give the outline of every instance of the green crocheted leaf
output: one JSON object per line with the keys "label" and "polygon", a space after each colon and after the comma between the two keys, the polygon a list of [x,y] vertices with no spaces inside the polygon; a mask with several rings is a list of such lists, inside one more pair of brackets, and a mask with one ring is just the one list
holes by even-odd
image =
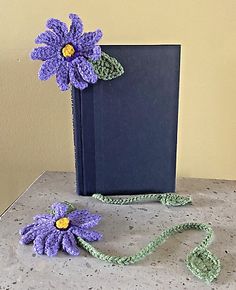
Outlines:
{"label": "green crocheted leaf", "polygon": [[191,197],[189,196],[182,196],[177,194],[167,193],[161,195],[160,202],[165,205],[172,206],[181,206],[186,204],[191,203]]}
{"label": "green crocheted leaf", "polygon": [[102,51],[101,58],[97,61],[91,61],[91,63],[93,66],[94,70],[97,75],[99,79],[106,80],[111,80],[120,76],[124,73],[124,70],[121,64],[114,58],[103,52]]}
{"label": "green crocheted leaf", "polygon": [[187,265],[191,272],[197,277],[209,283],[213,281],[219,274],[220,270],[220,262],[218,258],[212,254],[209,250],[206,249],[202,251],[193,252],[187,256]]}
{"label": "green crocheted leaf", "polygon": [[72,204],[66,201],[63,202],[67,205],[68,205],[67,214],[68,214],[76,209]]}

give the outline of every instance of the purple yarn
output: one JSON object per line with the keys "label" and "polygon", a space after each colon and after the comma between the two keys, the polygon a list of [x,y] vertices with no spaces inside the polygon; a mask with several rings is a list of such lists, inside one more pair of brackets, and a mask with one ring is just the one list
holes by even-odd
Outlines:
{"label": "purple yarn", "polygon": [[[101,218],[99,215],[93,214],[86,210],[74,210],[68,213],[69,207],[66,203],[54,203],[51,207],[53,214],[46,214],[36,215],[34,218],[34,223],[26,226],[20,230],[21,237],[20,244],[28,244],[33,242],[33,247],[35,252],[40,255],[45,254],[49,256],[56,256],[60,248],[61,248],[69,254],[72,255],[79,255],[80,251],[77,245],[77,241],[76,237],[80,237],[89,242],[100,240],[102,238],[102,234],[95,231],[89,230],[91,228],[97,225]],[[70,221],[67,229],[61,229],[56,226],[56,222],[63,218],[66,218]]]}
{"label": "purple yarn", "polygon": [[[56,80],[59,87],[62,91],[69,89],[69,83],[81,90],[85,89],[89,83],[95,83],[98,78],[90,62],[98,60],[101,56],[101,48],[96,43],[102,38],[102,32],[98,29],[93,32],[83,33],[83,25],[81,19],[75,14],[69,14],[69,18],[71,19],[71,23],[69,31],[66,24],[57,19],[52,18],[47,21],[46,27],[50,29],[40,34],[35,40],[35,44],[44,44],[47,46],[38,47],[33,50],[30,57],[34,60],[40,60],[44,61],[39,71],[38,75],[40,80],[48,80],[52,75],[56,74]],[[65,57],[62,52],[62,49],[68,44],[72,45],[75,51],[72,56]]]}

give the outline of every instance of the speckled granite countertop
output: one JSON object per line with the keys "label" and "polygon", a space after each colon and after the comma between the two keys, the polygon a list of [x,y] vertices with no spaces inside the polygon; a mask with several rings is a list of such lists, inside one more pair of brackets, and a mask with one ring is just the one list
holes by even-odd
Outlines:
{"label": "speckled granite countertop", "polygon": [[[38,178],[35,182],[6,212],[2,217],[0,223],[0,289],[45,289],[77,289],[100,290],[159,289],[236,289],[236,221],[235,217],[236,207],[236,181],[193,179],[187,179],[183,178],[178,180],[177,191],[182,194],[191,194],[194,204],[183,207],[168,208],[158,203],[146,203],[123,206],[106,205],[90,197],[79,197],[75,195],[74,173],[64,173],[46,172]],[[97,260],[82,250],[80,257],[72,257],[61,252],[57,257],[51,258],[35,255],[31,246],[23,246],[19,244],[19,229],[24,225],[32,222],[32,217],[38,213],[44,213],[53,202],[66,200],[74,203],[80,208],[87,208],[92,212],[97,212],[103,216],[103,221],[95,228],[104,234],[104,240],[93,243],[97,248],[110,254],[121,254],[128,255],[133,254],[145,245],[165,228],[184,222],[202,222],[211,224],[215,232],[215,239],[210,247],[211,251],[221,259],[222,270],[216,282],[208,285],[194,277],[186,267],[184,261],[187,255],[203,237],[203,233],[191,231],[173,236],[154,253],[138,264],[127,266],[118,266]]]}

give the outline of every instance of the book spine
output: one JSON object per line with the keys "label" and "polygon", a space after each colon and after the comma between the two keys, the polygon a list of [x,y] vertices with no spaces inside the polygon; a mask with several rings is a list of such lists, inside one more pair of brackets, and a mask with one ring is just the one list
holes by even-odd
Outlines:
{"label": "book spine", "polygon": [[83,131],[82,120],[82,106],[81,91],[76,89],[77,88],[72,87],[71,95],[72,107],[72,116],[73,126],[74,146],[75,160],[76,182],[76,191],[78,195],[83,195],[84,191],[84,168],[83,163],[84,165],[83,158],[83,134],[82,129]]}

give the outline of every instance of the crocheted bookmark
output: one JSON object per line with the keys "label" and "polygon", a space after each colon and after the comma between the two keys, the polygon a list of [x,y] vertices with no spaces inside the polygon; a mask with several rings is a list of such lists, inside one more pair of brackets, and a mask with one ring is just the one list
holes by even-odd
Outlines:
{"label": "crocheted bookmark", "polygon": [[[183,223],[170,228],[164,231],[157,237],[133,256],[112,256],[102,253],[86,242],[79,237],[78,236],[78,241],[81,246],[92,255],[98,259],[107,261],[116,264],[126,265],[135,263],[143,259],[148,255],[155,251],[156,248],[165,242],[168,238],[176,233],[180,233],[187,230],[198,230],[206,232],[206,236],[200,244],[187,256],[186,263],[189,270],[198,278],[208,283],[212,282],[219,274],[221,268],[219,259],[207,249],[213,238],[213,229],[208,225],[200,223]],[[167,193],[163,194],[147,194],[125,198],[121,198],[117,199],[99,194],[94,194],[93,197],[105,203],[118,205],[122,205],[134,203],[146,200],[154,201],[158,201],[165,205],[172,206],[181,206],[192,203],[190,196],[183,196],[171,193]]]}
{"label": "crocheted bookmark", "polygon": [[[171,236],[176,233],[180,233],[187,230],[195,230],[204,231],[206,235],[202,242],[187,256],[186,263],[189,270],[197,277],[208,283],[212,282],[219,274],[221,268],[219,259],[207,249],[212,240],[213,234],[212,228],[208,225],[200,223],[186,223],[180,224],[165,230],[152,241],[135,254],[130,256],[114,256],[103,253],[91,245],[89,242],[100,240],[103,236],[99,233],[89,229],[98,224],[101,218],[99,215],[92,214],[85,210],[78,210],[69,202],[57,203],[52,205],[50,214],[42,214],[34,217],[34,223],[26,226],[19,232],[22,236],[20,243],[25,244],[34,243],[34,249],[37,254],[45,254],[49,256],[55,256],[60,248],[72,255],[79,255],[79,246],[98,259],[120,265],[127,265],[136,263],[152,253]],[[94,194],[93,197],[105,203],[120,205],[135,203],[142,201],[157,201],[168,206],[182,206],[191,203],[191,197],[169,193],[164,194],[147,194],[125,198],[113,198],[99,194]]]}

